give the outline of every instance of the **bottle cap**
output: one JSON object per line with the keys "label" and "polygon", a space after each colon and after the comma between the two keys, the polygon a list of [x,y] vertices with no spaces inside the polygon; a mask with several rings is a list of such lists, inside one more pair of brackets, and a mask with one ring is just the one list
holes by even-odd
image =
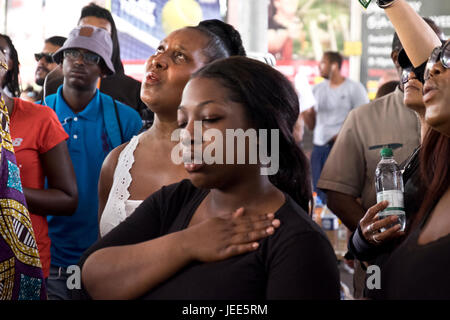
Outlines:
{"label": "bottle cap", "polygon": [[393,156],[393,152],[391,148],[382,148],[380,152],[381,157],[391,157]]}

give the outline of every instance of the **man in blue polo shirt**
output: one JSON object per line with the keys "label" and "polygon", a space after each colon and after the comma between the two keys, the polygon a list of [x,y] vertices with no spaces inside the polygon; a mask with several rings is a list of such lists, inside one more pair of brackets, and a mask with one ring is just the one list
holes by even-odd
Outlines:
{"label": "man in blue polo shirt", "polygon": [[49,299],[70,299],[72,286],[67,280],[75,270],[67,267],[77,264],[82,253],[96,241],[98,236],[98,199],[97,188],[100,170],[104,159],[110,151],[118,145],[129,140],[140,130],[142,123],[139,114],[130,107],[123,104],[100,92],[96,87],[99,77],[115,73],[111,60],[112,46],[111,36],[105,30],[91,26],[82,26],[72,30],[66,42],[53,56],[55,62],[62,64],[64,82],[55,94],[46,97],[44,103],[55,111],[69,137],[67,144],[76,174],[79,196],[78,209],[71,217],[53,216],[48,217],[51,245],[51,268],[48,280],[48,289]]}

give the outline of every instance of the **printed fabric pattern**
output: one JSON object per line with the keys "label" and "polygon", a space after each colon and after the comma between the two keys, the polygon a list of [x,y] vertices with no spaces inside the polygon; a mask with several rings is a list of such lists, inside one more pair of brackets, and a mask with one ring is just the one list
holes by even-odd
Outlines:
{"label": "printed fabric pattern", "polygon": [[45,300],[47,296],[46,289],[37,246],[20,179],[20,172],[16,162],[9,126],[9,118],[7,108],[2,98],[0,104],[0,211],[0,300]]}

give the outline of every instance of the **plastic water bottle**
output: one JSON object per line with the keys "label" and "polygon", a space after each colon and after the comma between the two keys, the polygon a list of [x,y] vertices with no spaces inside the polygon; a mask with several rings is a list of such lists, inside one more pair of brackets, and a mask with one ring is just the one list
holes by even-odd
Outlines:
{"label": "plastic water bottle", "polygon": [[[386,228],[390,228],[397,223],[401,225],[401,230],[404,231],[406,222],[404,206],[403,190],[404,192],[402,174],[397,162],[393,158],[393,152],[391,148],[383,148],[380,153],[381,159],[377,166],[375,174],[375,179],[377,198],[377,203],[385,200],[389,201],[388,207],[381,212],[378,213],[380,219],[393,215],[398,215],[398,221]],[[384,232],[386,229],[382,227],[381,232]]]}

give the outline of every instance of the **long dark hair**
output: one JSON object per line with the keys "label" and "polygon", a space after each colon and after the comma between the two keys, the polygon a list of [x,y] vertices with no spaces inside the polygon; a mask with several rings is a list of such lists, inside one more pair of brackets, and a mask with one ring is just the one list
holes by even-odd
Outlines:
{"label": "long dark hair", "polygon": [[429,212],[429,211],[442,196],[450,186],[450,170],[449,166],[450,160],[450,137],[430,128],[425,135],[420,152],[420,167],[421,177],[425,186],[427,186],[424,199],[420,208],[413,222],[413,227],[417,226]]}
{"label": "long dark hair", "polygon": [[79,20],[83,19],[83,18],[91,16],[104,19],[110,23],[111,27],[111,37],[113,45],[113,49],[111,59],[115,69],[115,72],[118,74],[124,73],[124,68],[120,56],[120,48],[117,29],[114,20],[110,11],[104,8],[99,6],[93,2],[82,8],[81,16],[80,16]]}
{"label": "long dark hair", "polygon": [[5,76],[3,86],[6,86],[13,96],[14,97],[20,97],[21,90],[20,87],[19,70],[20,62],[19,64],[18,54],[11,40],[8,36],[4,34],[0,34],[0,36],[4,38],[10,50],[9,57],[13,61],[13,65],[12,69],[8,70]]}
{"label": "long dark hair", "polygon": [[249,58],[237,56],[219,60],[207,65],[193,74],[190,78],[211,78],[217,80],[222,85],[229,90],[230,94],[229,98],[233,101],[242,104],[246,109],[246,114],[250,122],[255,125],[255,129],[279,129],[279,169],[277,174],[269,176],[269,180],[278,188],[291,196],[306,212],[310,213],[309,203],[312,202],[312,192],[309,163],[305,155],[293,138],[293,129],[299,114],[299,102],[297,94],[290,81],[278,71],[266,64]]}

